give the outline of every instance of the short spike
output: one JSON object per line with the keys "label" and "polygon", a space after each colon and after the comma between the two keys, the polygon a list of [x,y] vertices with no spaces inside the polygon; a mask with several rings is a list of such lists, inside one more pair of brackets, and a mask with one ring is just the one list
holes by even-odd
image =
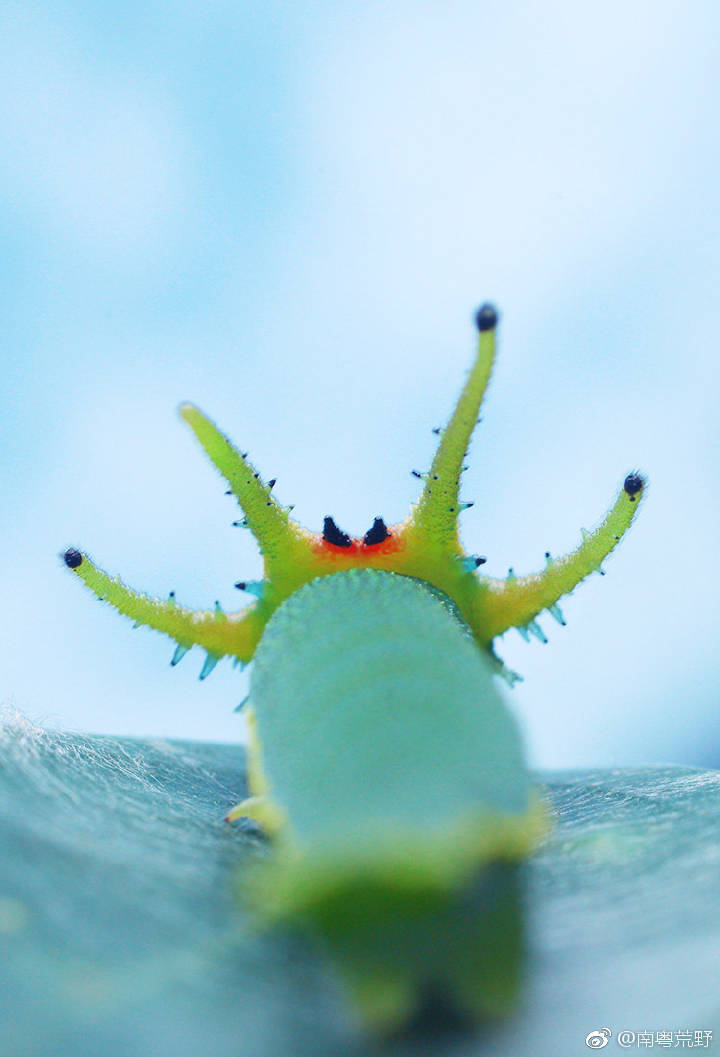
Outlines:
{"label": "short spike", "polygon": [[487,559],[483,556],[471,555],[467,555],[459,559],[461,567],[467,572],[473,572],[480,566],[486,563]]}
{"label": "short spike", "polygon": [[535,620],[531,620],[527,626],[528,632],[544,644],[548,644],[548,640],[540,625]]}
{"label": "short spike", "polygon": [[259,581],[239,581],[234,584],[235,588],[246,592],[253,595],[259,599],[263,597],[265,587],[265,583],[264,579]]}
{"label": "short spike", "polygon": [[549,614],[562,626],[566,626],[566,621],[560,607],[557,603],[555,603],[547,607]]}
{"label": "short spike", "polygon": [[237,713],[241,712],[247,704],[249,700],[249,695],[245,695],[247,696],[235,707],[233,711]]}
{"label": "short spike", "polygon": [[498,672],[501,677],[511,689],[519,682],[524,682],[523,676],[502,664]]}
{"label": "short spike", "polygon": [[208,653],[199,676],[200,681],[206,679],[216,666],[220,658],[217,656]]}
{"label": "short spike", "polygon": [[170,662],[171,666],[176,666],[189,651],[191,647],[186,645],[177,645],[172,658]]}

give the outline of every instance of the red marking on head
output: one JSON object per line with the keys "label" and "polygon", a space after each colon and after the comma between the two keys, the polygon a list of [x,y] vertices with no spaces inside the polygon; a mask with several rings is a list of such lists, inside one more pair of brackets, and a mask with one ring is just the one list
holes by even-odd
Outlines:
{"label": "red marking on head", "polygon": [[387,538],[380,543],[368,545],[359,540],[360,549],[363,554],[369,557],[376,555],[393,554],[405,548],[405,541],[400,533],[393,530],[388,530],[389,534]]}
{"label": "red marking on head", "polygon": [[324,558],[339,559],[358,554],[363,541],[351,538],[351,542],[349,546],[339,546],[328,542],[319,534],[314,534],[314,543],[311,548],[317,555]]}
{"label": "red marking on head", "polygon": [[313,534],[314,541],[310,548],[319,558],[346,563],[348,558],[353,558],[352,564],[360,566],[369,562],[375,557],[396,553],[404,549],[405,543],[401,533],[390,527],[388,536],[382,543],[366,545],[362,538],[351,537],[350,546],[339,546],[329,543],[319,534]]}

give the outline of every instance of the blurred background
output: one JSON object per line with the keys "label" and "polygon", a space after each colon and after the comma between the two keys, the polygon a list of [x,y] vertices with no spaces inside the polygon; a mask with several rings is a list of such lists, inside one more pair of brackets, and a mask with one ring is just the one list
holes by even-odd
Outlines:
{"label": "blurred background", "polygon": [[326,513],[352,534],[362,534],[376,515],[399,521],[419,493],[411,468],[425,469],[473,356],[472,310],[481,300],[495,299],[503,313],[498,363],[465,475],[462,535],[467,549],[486,555],[491,576],[542,568],[544,550],[562,554],[602,517],[627,472],[640,467],[651,479],[641,514],[617,553],[564,604],[567,629],[543,618],[548,647],[508,632],[497,651],[526,680],[507,696],[526,733],[532,763],[543,768],[670,761],[720,766],[718,678],[718,397],[720,241],[720,11],[712,2],[610,1],[599,7],[562,1],[511,5],[470,2],[278,2],[4,3],[0,19],[1,327],[0,495],[2,499],[0,702],[37,722],[72,730],[239,741],[244,728],[232,709],[246,694],[247,677],[224,662],[201,684],[199,649],[171,670],[171,640],[131,624],[94,600],[63,566],[58,554],[74,544],[135,587],[197,607],[243,604],[232,582],[261,575],[260,557],[248,534],[230,526],[238,508],[175,412],[180,400],[194,400],[243,448],[303,524],[318,530]]}

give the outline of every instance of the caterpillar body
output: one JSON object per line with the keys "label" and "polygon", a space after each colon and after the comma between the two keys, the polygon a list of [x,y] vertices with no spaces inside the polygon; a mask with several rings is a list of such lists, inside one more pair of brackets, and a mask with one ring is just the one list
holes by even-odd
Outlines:
{"label": "caterpillar body", "polygon": [[523,941],[517,862],[531,850],[543,823],[530,789],[519,731],[495,684],[494,672],[451,602],[421,582],[383,571],[354,570],[312,582],[295,593],[272,617],[255,655],[248,708],[253,724],[252,773],[261,797],[239,809],[262,820],[276,841],[275,854],[254,879],[260,908],[273,918],[308,919],[329,949],[356,1005],[375,1027],[390,1028],[414,1016],[431,1001],[453,1015],[499,1016],[511,1006],[518,985]]}
{"label": "caterpillar body", "polygon": [[133,591],[73,547],[64,554],[66,564],[95,594],[135,621],[169,634],[175,641],[174,665],[196,644],[207,650],[201,679],[226,655],[243,664],[253,659],[249,699],[248,797],[226,816],[255,818],[273,839],[272,852],[247,885],[266,918],[309,921],[331,952],[354,1004],[369,1024],[381,1030],[395,1029],[435,1004],[475,1020],[507,1011],[519,988],[523,929],[518,867],[544,830],[544,812],[530,785],[519,732],[499,690],[497,676],[515,680],[493,651],[493,640],[511,627],[546,641],[536,618],[544,609],[564,624],[558,600],[602,564],[632,522],[646,483],[638,472],[628,474],[612,508],[593,532],[584,532],[579,548],[530,575],[493,579],[478,572],[485,559],[461,550],[458,529],[460,476],[494,360],[497,312],[487,303],[475,314],[479,337],[476,359],[427,473],[413,472],[424,482],[421,497],[404,523],[388,527],[378,516],[363,537],[352,538],[326,516],[322,533],[311,533],[293,521],[243,454],[195,407],[185,403],[179,411],[228,483],[264,553],[265,576],[259,583],[237,582],[255,601],[235,614],[215,608],[198,612]]}

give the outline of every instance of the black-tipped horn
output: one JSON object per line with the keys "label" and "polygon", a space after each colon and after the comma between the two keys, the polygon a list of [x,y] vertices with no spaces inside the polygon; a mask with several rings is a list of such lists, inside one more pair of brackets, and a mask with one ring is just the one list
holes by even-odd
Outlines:
{"label": "black-tipped horn", "polygon": [[499,315],[497,309],[492,303],[486,302],[479,307],[476,312],[474,317],[476,326],[479,331],[483,331],[494,330],[498,323]]}
{"label": "black-tipped horn", "polygon": [[370,546],[384,542],[390,536],[383,518],[376,517],[371,528],[364,534],[363,541],[365,545]]}
{"label": "black-tipped horn", "polygon": [[337,526],[332,517],[326,516],[323,523],[323,531],[322,536],[325,541],[335,546],[342,547],[351,547],[351,540],[349,535],[341,531]]}

